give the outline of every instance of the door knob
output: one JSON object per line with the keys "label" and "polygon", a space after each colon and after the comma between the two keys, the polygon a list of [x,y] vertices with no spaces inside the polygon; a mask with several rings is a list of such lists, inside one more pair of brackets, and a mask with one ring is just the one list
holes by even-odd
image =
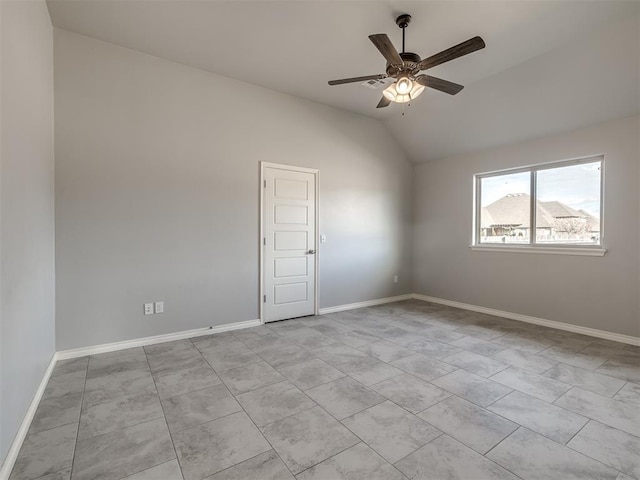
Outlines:
{"label": "door knob", "polygon": [[310,254],[314,254],[317,252],[313,249],[311,249],[306,253]]}

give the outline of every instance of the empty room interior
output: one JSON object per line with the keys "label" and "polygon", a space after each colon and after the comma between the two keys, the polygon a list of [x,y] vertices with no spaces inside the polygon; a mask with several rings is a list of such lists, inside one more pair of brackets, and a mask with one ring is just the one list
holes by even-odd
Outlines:
{"label": "empty room interior", "polygon": [[640,480],[640,1],[506,0],[331,0],[0,0],[0,480]]}

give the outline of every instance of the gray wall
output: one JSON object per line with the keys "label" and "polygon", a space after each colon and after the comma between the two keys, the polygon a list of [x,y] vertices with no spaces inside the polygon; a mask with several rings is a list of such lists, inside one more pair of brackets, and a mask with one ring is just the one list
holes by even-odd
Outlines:
{"label": "gray wall", "polygon": [[[124,340],[258,318],[259,161],[265,161],[320,168],[320,233],[327,234],[328,243],[320,245],[319,291],[321,308],[411,292],[411,166],[381,122],[173,63],[65,31],[55,29],[57,340],[58,350]],[[142,316],[142,303],[163,299],[166,314]],[[400,275],[400,284],[392,284],[394,274]]]}
{"label": "gray wall", "polygon": [[1,1],[1,78],[0,195],[0,459],[4,458],[51,359],[55,349],[54,303],[54,184],[53,129],[53,33],[45,2]]}
{"label": "gray wall", "polygon": [[[637,116],[537,140],[445,159],[416,167],[414,185],[415,198],[414,273],[416,293],[629,335],[640,336],[639,285],[639,210],[638,187],[640,156],[638,140],[639,120]],[[604,257],[595,257],[470,251],[472,229],[473,175],[477,173],[597,154],[605,154],[605,185],[604,246],[609,250]]]}

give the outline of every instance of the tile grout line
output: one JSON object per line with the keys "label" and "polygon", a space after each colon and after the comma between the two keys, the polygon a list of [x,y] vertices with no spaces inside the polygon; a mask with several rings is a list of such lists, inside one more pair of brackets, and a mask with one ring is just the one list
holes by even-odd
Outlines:
{"label": "tile grout line", "polygon": [[[147,363],[156,392],[157,397],[165,424],[173,449],[176,461],[178,464],[182,478],[184,479],[184,473],[181,462],[180,463],[177,451],[171,430],[168,424],[160,396],[155,379],[154,377],[146,350],[142,347],[146,362]],[[146,469],[133,473],[138,473],[147,470]]]}
{"label": "tile grout line", "polygon": [[[291,474],[295,479],[295,476],[288,466],[284,461],[277,450],[276,450],[266,437],[262,431],[257,425],[244,408],[244,406],[238,401],[236,397],[233,393],[229,392],[240,407],[244,413],[245,415],[251,422],[258,431],[262,437],[278,457],[287,470],[291,473]],[[241,462],[239,462],[227,468],[231,468],[244,462],[250,459],[246,459]],[[201,354],[203,353],[198,350],[200,354],[208,364],[210,362]],[[253,353],[255,353],[251,348],[247,346]],[[260,454],[256,455],[257,456],[267,452],[261,452]],[[238,340],[242,343],[246,346],[246,344],[240,340]],[[223,383],[224,385],[224,381],[221,377],[220,379]],[[214,475],[220,472],[216,472],[211,475]],[[225,386],[228,390],[228,388],[225,383]],[[211,367],[214,371],[216,370]],[[252,457],[250,458],[256,458],[254,457],[256,456]],[[233,412],[236,413],[240,413],[238,412]],[[276,383],[280,383],[282,382],[278,382]],[[270,386],[272,385],[268,385],[266,386]],[[242,393],[246,393],[248,392],[244,392]],[[197,346],[196,349],[197,351]],[[269,362],[264,362],[267,363]]]}
{"label": "tile grout line", "polygon": [[78,446],[79,438],[79,434],[84,404],[84,398],[86,387],[89,369],[91,362],[91,356],[88,356],[88,358],[83,385],[82,396],[80,406],[80,410],[78,418],[78,425],[76,433],[74,448],[71,465],[70,478],[73,478],[73,475],[75,467],[76,455]]}

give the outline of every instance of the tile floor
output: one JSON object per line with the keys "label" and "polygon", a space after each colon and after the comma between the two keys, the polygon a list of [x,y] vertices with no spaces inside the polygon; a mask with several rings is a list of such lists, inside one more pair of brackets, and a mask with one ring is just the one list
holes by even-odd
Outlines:
{"label": "tile floor", "polygon": [[58,362],[12,473],[11,480],[119,480],[208,480],[469,479],[640,480],[640,348],[418,301],[409,301],[334,314],[291,320],[249,329]]}

